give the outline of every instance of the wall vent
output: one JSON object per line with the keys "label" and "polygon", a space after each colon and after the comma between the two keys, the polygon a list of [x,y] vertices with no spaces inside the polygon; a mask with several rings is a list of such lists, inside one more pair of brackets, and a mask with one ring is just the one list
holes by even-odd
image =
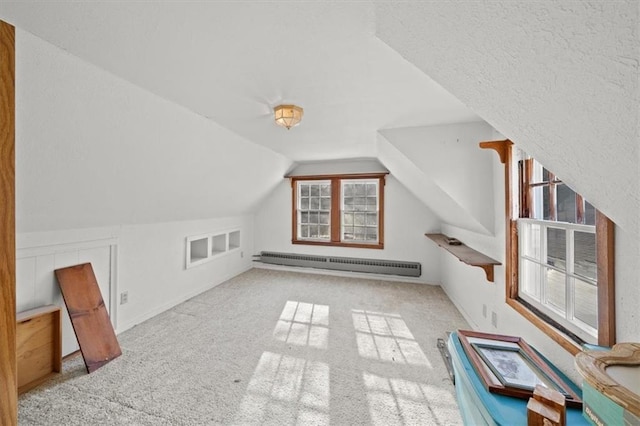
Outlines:
{"label": "wall vent", "polygon": [[260,255],[256,256],[257,260],[264,263],[289,266],[306,267],[355,272],[360,272],[415,277],[421,276],[421,264],[418,262],[409,262],[389,260],[355,258],[343,257],[309,255],[286,253],[270,252],[262,251]]}

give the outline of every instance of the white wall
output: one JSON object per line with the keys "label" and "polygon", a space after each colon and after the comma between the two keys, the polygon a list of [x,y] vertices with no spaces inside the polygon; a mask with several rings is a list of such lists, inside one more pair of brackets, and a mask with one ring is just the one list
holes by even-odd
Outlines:
{"label": "white wall", "polygon": [[262,251],[274,251],[292,253],[328,255],[422,262],[422,275],[419,281],[435,284],[440,282],[437,246],[425,237],[423,233],[438,231],[440,227],[440,221],[427,207],[413,196],[397,179],[390,175],[386,177],[385,194],[384,250],[341,247],[328,247],[291,244],[291,232],[292,226],[291,217],[292,193],[290,181],[284,178],[278,186],[263,202],[257,210],[255,221],[255,253]]}
{"label": "white wall", "polygon": [[283,156],[242,138],[211,121],[110,74],[18,28],[16,34],[16,217],[18,232],[27,232],[201,219],[234,215],[251,211],[256,201],[265,195],[278,183],[291,162]]}
{"label": "white wall", "polygon": [[[465,219],[452,222],[472,230],[477,228],[488,234],[492,234],[494,229],[494,220],[491,153],[477,149],[479,142],[491,139],[493,128],[484,122],[471,122],[454,124],[381,130],[380,134],[420,170],[430,185],[434,185],[442,191],[431,193],[425,203],[433,208],[435,212],[440,214],[442,220],[449,222],[453,214],[449,205],[443,212],[437,208],[443,206],[442,197],[448,197],[462,210],[459,214],[464,215]],[[409,187],[417,183],[424,188],[428,186],[425,182],[407,182],[398,174],[399,179]],[[384,155],[384,162],[391,163],[391,159]],[[378,148],[381,152],[381,142],[379,138]],[[476,227],[468,228],[476,223]],[[436,196],[441,193],[441,197]]]}
{"label": "white wall", "polygon": [[[253,250],[253,215],[246,215],[225,218],[153,224],[17,234],[18,263],[17,274],[17,306],[20,311],[48,304],[55,304],[64,307],[54,276],[54,269],[90,261],[93,265],[105,303],[110,304],[112,321],[117,325],[117,331],[121,332],[250,268],[252,263],[250,254]],[[241,229],[241,249],[223,254],[206,263],[187,269],[185,264],[186,237],[205,233]],[[75,350],[73,331],[65,314],[63,330],[66,354]],[[115,247],[115,271],[109,271],[109,246]],[[119,305],[119,295],[128,291],[128,304]],[[111,272],[115,272],[115,277],[110,277]],[[30,254],[40,254],[36,258]]]}

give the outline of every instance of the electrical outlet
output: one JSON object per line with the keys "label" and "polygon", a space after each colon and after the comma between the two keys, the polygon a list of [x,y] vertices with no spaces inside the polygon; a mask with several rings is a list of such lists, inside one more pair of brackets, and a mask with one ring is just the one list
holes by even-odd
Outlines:
{"label": "electrical outlet", "polygon": [[487,316],[487,308],[486,304],[483,304],[482,307],[482,314],[485,319]]}
{"label": "electrical outlet", "polygon": [[491,317],[491,322],[494,328],[497,328],[497,316],[496,312],[492,312]]}
{"label": "electrical outlet", "polygon": [[125,292],[120,293],[120,304],[122,305],[128,303],[128,291],[123,291]]}

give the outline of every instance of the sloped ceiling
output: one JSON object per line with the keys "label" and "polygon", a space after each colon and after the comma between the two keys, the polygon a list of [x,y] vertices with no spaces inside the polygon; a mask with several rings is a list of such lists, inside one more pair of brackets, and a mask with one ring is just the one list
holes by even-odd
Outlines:
{"label": "sloped ceiling", "polygon": [[640,42],[638,30],[640,4],[636,1],[607,2],[603,1],[567,2],[545,1],[528,2],[494,1],[490,2],[444,2],[376,3],[378,36],[406,58],[449,90],[495,128],[531,154],[622,227],[640,235],[640,150],[638,121],[640,102],[639,82]]}
{"label": "sloped ceiling", "polygon": [[[150,139],[135,152],[155,172],[140,178],[135,161],[114,159],[121,174],[109,184],[87,173],[84,182],[73,179],[73,172],[45,187],[55,190],[64,187],[69,194],[88,192],[94,179],[110,196],[111,206],[127,205],[137,193],[161,197],[154,208],[138,203],[116,219],[104,212],[104,221],[143,222],[202,217],[244,211],[267,192],[276,175],[284,175],[292,160],[303,161],[376,156],[383,145],[387,163],[403,164],[411,151],[388,132],[379,140],[379,130],[435,126],[484,120],[530,152],[622,226],[640,228],[640,156],[638,146],[638,6],[636,2],[597,3],[519,2],[160,2],[89,1],[85,2],[2,2],[1,18],[123,81],[140,87],[193,117],[184,117],[182,125],[199,135],[181,149],[154,146]],[[467,201],[412,161],[417,171],[403,181],[409,187],[430,187],[462,208],[460,220],[469,228],[490,231],[490,226],[480,213],[469,210]],[[272,124],[272,107],[281,103],[297,103],[306,109],[302,125],[288,132]],[[22,205],[47,228],[45,208],[60,202],[52,199],[24,204],[34,196],[28,193]],[[237,176],[229,193],[212,189],[226,167]],[[25,181],[22,192],[27,193],[46,180],[31,177]],[[189,171],[176,181],[162,175],[163,165],[169,167],[175,177]],[[37,155],[39,140],[31,140],[28,155]],[[77,152],[59,135],[63,150]],[[62,162],[58,149],[50,151],[52,160]],[[205,163],[221,174],[212,176]],[[210,200],[228,200],[227,206]],[[451,216],[442,211],[443,221]],[[423,200],[433,209],[433,201]]]}
{"label": "sloped ceiling", "polygon": [[[375,36],[375,10],[371,2],[166,2],[72,1],[68,2],[3,2],[0,17],[16,26],[25,54],[19,54],[18,85],[18,230],[27,231],[202,218],[241,213],[257,206],[293,162],[375,156],[378,129],[434,125],[481,120],[471,110]],[[273,124],[272,108],[281,103],[294,103],[306,108],[302,125],[287,132]],[[56,56],[53,46],[62,50]]]}
{"label": "sloped ceiling", "polygon": [[378,155],[396,177],[403,182],[405,186],[434,211],[443,221],[459,227],[490,235],[494,233],[493,157],[492,153],[478,148],[478,141],[490,140],[494,130],[484,122],[434,126],[381,130],[378,139]]}
{"label": "sloped ceiling", "polygon": [[[425,125],[480,120],[474,113],[375,36],[375,15],[373,5],[367,2],[153,2],[74,1],[70,2],[10,2],[3,4],[0,15],[12,23],[93,64],[215,122],[245,138],[274,150],[293,160],[318,160],[372,156],[376,131],[382,128]],[[306,109],[302,125],[288,132],[274,125],[272,107],[282,103],[294,103]]]}

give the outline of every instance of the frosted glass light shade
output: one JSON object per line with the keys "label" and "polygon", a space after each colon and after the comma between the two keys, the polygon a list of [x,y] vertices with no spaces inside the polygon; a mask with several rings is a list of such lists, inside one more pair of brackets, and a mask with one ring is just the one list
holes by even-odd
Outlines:
{"label": "frosted glass light shade", "polygon": [[275,122],[279,125],[288,129],[295,126],[299,124],[303,116],[303,108],[299,107],[295,105],[279,105],[274,108]]}

